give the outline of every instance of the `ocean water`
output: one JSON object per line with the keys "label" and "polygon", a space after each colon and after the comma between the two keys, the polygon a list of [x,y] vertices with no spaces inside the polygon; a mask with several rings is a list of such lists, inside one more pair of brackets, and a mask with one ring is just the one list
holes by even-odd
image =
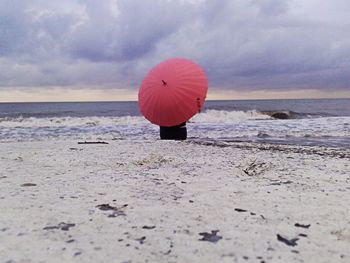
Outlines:
{"label": "ocean water", "polygon": [[[350,99],[323,99],[321,100],[253,100],[207,101],[201,113],[193,117],[187,125],[189,139],[259,142],[265,143],[303,145],[345,148],[350,148]],[[107,139],[140,139],[155,140],[159,138],[159,127],[148,122],[139,112],[137,102],[68,102],[66,103],[0,103],[0,142],[67,139],[86,140]],[[284,113],[289,119],[277,119],[272,116],[276,113]]]}

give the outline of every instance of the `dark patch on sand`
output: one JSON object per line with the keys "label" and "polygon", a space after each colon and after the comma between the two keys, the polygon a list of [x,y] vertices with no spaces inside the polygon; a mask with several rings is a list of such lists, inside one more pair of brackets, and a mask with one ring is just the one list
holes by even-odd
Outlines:
{"label": "dark patch on sand", "polygon": [[283,181],[279,182],[275,182],[270,184],[271,185],[276,185],[289,184],[293,183],[293,182],[289,180],[287,181],[281,182]]}
{"label": "dark patch on sand", "polygon": [[146,239],[146,237],[144,236],[140,237],[142,238],[134,239],[137,241],[141,244],[143,244]]}
{"label": "dark patch on sand", "polygon": [[109,214],[108,217],[115,217],[122,216],[126,216],[125,212],[122,209],[128,206],[127,204],[126,204],[119,208],[115,206],[112,206],[108,204],[100,204],[102,205],[97,205],[96,207],[103,211],[112,211],[112,214]]}
{"label": "dark patch on sand", "polygon": [[203,232],[202,232],[198,234],[202,236],[202,238],[198,240],[202,241],[206,241],[214,243],[218,242],[221,238],[222,240],[222,236],[217,235],[217,232],[218,234],[219,230],[212,230],[211,233]]}

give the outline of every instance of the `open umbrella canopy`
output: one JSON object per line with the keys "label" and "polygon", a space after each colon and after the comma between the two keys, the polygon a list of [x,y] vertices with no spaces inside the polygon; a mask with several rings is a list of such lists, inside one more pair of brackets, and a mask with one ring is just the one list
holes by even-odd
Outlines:
{"label": "open umbrella canopy", "polygon": [[187,59],[181,58],[173,58],[160,63],[150,70],[144,79],[140,87],[138,97],[139,107],[142,114],[151,122],[156,125],[168,127],[178,125],[189,120],[193,116],[199,112],[205,100],[208,88],[208,80],[204,72],[199,65]]}

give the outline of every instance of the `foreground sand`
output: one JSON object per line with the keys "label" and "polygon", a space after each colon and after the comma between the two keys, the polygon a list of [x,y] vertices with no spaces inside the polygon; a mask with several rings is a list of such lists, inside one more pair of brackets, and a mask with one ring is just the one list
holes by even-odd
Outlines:
{"label": "foreground sand", "polygon": [[191,141],[181,142],[120,140],[101,145],[78,145],[76,141],[0,143],[0,262],[207,262],[350,262],[350,152],[345,150],[233,143],[222,143]]}

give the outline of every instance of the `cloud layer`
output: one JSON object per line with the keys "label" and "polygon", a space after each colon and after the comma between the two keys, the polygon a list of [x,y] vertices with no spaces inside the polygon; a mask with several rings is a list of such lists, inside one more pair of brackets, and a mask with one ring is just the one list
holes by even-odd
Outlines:
{"label": "cloud layer", "polygon": [[260,90],[318,89],[332,91],[350,89],[350,8],[347,0],[328,1],[324,0],[223,0],[219,1],[205,0],[104,0],[62,0],[56,3],[42,0],[1,0],[0,5],[0,89],[25,89],[31,87],[48,87],[52,86],[83,87],[128,88],[136,90],[143,77],[152,66],[165,59],[172,57],[186,57],[194,60],[200,64],[208,74],[211,89]]}

